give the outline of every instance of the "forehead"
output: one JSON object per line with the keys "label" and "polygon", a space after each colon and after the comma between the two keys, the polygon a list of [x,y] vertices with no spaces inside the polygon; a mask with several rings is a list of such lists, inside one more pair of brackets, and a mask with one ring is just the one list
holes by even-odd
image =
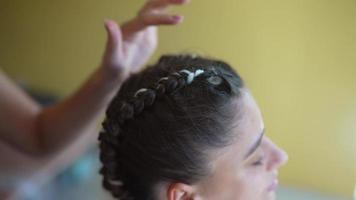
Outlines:
{"label": "forehead", "polygon": [[232,129],[231,129],[234,141],[224,150],[227,156],[234,157],[234,160],[243,160],[245,155],[249,150],[252,145],[259,139],[262,132],[264,128],[264,125],[261,113],[259,108],[250,92],[246,89],[241,91],[241,97],[237,101],[233,109],[236,109],[240,114],[237,116]]}
{"label": "forehead", "polygon": [[243,115],[241,116],[240,125],[240,130],[236,130],[241,132],[241,135],[247,135],[251,136],[255,134],[252,133],[260,134],[264,128],[264,123],[263,121],[261,112],[255,100],[251,94],[248,90],[243,90],[240,104],[243,111]]}

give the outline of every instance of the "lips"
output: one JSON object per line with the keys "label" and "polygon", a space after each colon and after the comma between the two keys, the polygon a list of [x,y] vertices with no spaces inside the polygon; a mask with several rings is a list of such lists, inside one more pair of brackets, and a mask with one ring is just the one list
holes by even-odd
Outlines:
{"label": "lips", "polygon": [[268,186],[267,191],[269,192],[273,192],[277,190],[279,183],[278,179],[276,179]]}

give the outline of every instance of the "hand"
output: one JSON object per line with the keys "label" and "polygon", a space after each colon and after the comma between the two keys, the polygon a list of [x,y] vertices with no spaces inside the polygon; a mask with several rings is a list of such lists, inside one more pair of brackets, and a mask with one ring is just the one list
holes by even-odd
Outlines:
{"label": "hand", "polygon": [[105,26],[107,33],[107,42],[102,64],[102,67],[119,73],[119,74],[123,81],[131,73],[138,72],[153,54],[157,46],[157,25],[177,25],[183,21],[183,16],[179,15],[172,15],[167,13],[169,7],[173,5],[182,5],[188,3],[189,0],[148,0],[143,7],[138,13],[136,17],[124,24],[121,29],[114,20],[108,20],[105,22]]}

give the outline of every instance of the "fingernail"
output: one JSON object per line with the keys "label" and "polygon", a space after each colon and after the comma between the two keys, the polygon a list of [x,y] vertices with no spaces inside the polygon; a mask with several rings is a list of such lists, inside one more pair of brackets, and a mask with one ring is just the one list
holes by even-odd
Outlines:
{"label": "fingernail", "polygon": [[171,17],[173,19],[171,20],[177,21],[181,21],[183,18],[183,16],[179,15],[175,15]]}
{"label": "fingernail", "polygon": [[190,0],[170,0],[171,3],[178,4],[183,4],[190,3]]}

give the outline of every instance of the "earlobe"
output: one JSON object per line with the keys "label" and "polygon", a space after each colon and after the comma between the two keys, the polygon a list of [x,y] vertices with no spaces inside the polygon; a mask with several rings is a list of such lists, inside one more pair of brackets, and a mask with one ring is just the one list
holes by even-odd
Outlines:
{"label": "earlobe", "polygon": [[192,200],[193,198],[193,187],[189,185],[182,183],[173,183],[168,187],[167,192],[167,194],[168,200]]}

